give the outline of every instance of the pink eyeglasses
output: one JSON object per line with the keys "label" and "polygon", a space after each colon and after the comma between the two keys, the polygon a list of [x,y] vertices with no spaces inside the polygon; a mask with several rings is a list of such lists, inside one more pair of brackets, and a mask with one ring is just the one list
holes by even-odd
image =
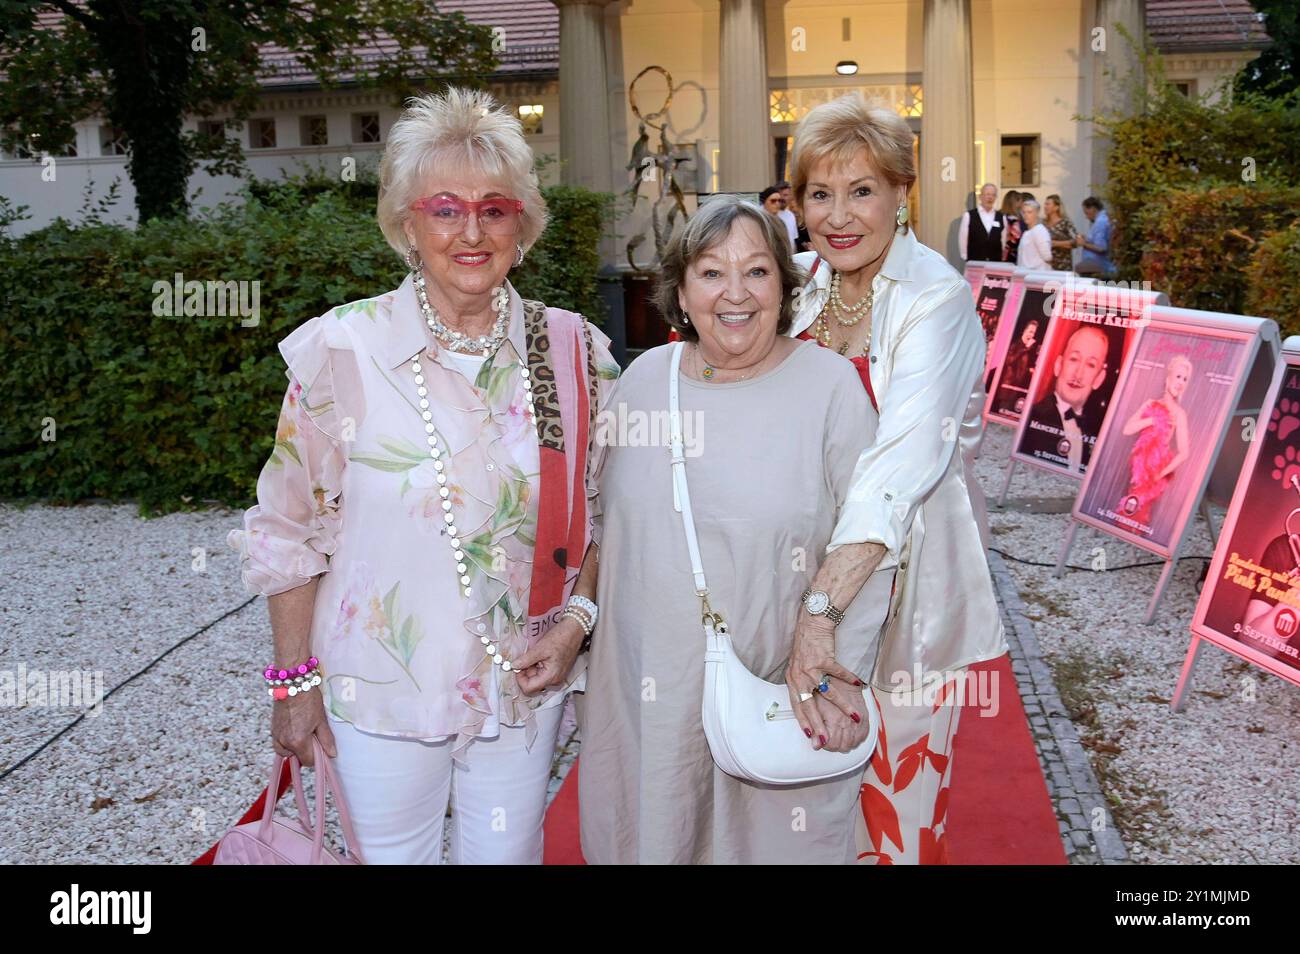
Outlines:
{"label": "pink eyeglasses", "polygon": [[470,215],[474,215],[482,232],[493,234],[513,234],[518,231],[524,205],[521,200],[503,197],[494,197],[476,201],[463,200],[456,196],[444,193],[419,199],[411,203],[410,210],[423,213],[417,217],[425,231],[432,234],[457,234],[464,230]]}

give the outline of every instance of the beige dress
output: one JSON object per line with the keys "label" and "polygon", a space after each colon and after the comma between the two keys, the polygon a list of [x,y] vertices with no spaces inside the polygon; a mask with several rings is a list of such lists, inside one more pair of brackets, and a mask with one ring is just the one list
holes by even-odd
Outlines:
{"label": "beige dress", "polygon": [[[862,772],[807,786],[777,787],[743,782],[720,771],[711,758],[701,723],[705,643],[681,521],[673,507],[668,440],[652,423],[666,418],[670,345],[646,352],[622,375],[608,406],[607,450],[600,481],[604,512],[598,597],[601,613],[590,656],[586,693],[578,701],[582,743],[579,771],[582,849],[588,863],[846,863],[855,860],[853,825]],[[747,381],[716,385],[682,377],[688,479],[712,605],[728,620],[738,654],[754,673],[775,682],[783,680],[802,592],[815,574],[843,504],[859,454],[874,436],[876,418],[853,365],[838,355],[805,340],[773,370]],[[866,681],[890,598],[894,571],[876,572],[854,601],[837,632],[837,657]]]}

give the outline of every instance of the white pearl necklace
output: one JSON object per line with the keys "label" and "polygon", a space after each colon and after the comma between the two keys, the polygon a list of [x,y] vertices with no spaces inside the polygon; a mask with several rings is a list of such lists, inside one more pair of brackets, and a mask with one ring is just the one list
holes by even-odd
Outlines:
{"label": "white pearl necklace", "polygon": [[[466,559],[453,513],[442,454],[435,431],[420,360],[421,355],[417,354],[411,359],[421,415],[425,423],[426,438],[435,471],[447,534],[456,562],[456,568],[463,595],[468,598],[472,592]],[[504,673],[514,670],[512,662],[499,651],[500,647],[486,634],[479,638],[485,649],[485,653]],[[536,434],[536,422],[531,377],[525,363],[520,362],[520,373],[524,383],[529,424]]]}
{"label": "white pearl necklace", "polygon": [[471,339],[462,333],[447,327],[429,303],[425,289],[425,276],[420,272],[414,278],[413,282],[421,310],[428,326],[437,339],[452,350],[458,352],[489,354],[504,338],[509,315],[509,295],[504,286],[498,286],[493,293],[497,317],[491,333]]}
{"label": "white pearl necklace", "polygon": [[859,323],[872,306],[874,297],[874,288],[869,288],[866,294],[852,307],[845,305],[840,294],[840,273],[836,270],[832,275],[830,286],[830,300],[832,309],[836,314],[836,320],[841,326],[852,327]]}

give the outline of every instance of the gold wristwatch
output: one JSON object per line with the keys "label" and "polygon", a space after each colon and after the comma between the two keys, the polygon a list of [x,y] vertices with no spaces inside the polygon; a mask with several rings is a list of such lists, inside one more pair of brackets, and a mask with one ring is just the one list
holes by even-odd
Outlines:
{"label": "gold wristwatch", "polygon": [[838,625],[844,618],[844,612],[832,604],[828,594],[823,591],[809,588],[802,595],[801,600],[808,612],[814,615],[823,615],[834,624]]}

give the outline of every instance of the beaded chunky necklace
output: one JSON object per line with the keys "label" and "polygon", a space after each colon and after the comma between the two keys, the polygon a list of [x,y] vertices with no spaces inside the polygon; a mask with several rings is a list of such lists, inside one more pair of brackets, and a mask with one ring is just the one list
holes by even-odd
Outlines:
{"label": "beaded chunky necklace", "polygon": [[870,288],[861,300],[852,307],[845,305],[840,294],[841,276],[839,272],[833,272],[830,284],[830,296],[829,301],[831,309],[835,312],[837,322],[844,327],[851,327],[856,325],[869,313],[873,303],[874,295],[874,288]]}
{"label": "beaded chunky necklace", "polygon": [[509,315],[508,294],[503,285],[494,290],[494,306],[497,312],[497,317],[491,334],[471,338],[446,326],[429,303],[425,289],[425,276],[420,272],[414,278],[414,284],[420,308],[430,329],[438,340],[455,352],[489,354],[504,338]]}
{"label": "beaded chunky necklace", "polygon": [[[828,348],[832,348],[828,313],[834,312],[837,323],[842,327],[853,327],[860,323],[870,312],[874,298],[874,289],[868,290],[867,294],[856,304],[850,308],[844,304],[840,294],[840,272],[833,272],[830,285],[830,295],[826,304],[816,319],[813,327],[814,335],[821,345]],[[869,355],[872,330],[869,324],[861,355]],[[835,349],[841,355],[847,356],[848,342],[846,341]],[[850,321],[844,318],[845,313],[852,316]]]}
{"label": "beaded chunky necklace", "polygon": [[[433,462],[448,540],[452,550],[463,595],[468,598],[472,594],[471,579],[468,574],[468,566],[452,507],[443,457],[434,426],[421,362],[422,352],[411,359],[420,413],[423,418],[430,458]],[[528,419],[534,435],[537,431],[531,376],[525,361],[521,360],[519,367],[524,384]],[[486,634],[480,640],[488,657],[506,673],[514,669],[513,663],[499,651],[500,647]],[[504,338],[504,320],[508,313],[508,294],[502,285],[496,290],[498,314],[498,326],[494,333],[498,346]],[[435,319],[426,310],[426,322],[436,336]],[[427,309],[427,301],[421,293],[421,306]],[[488,336],[482,336],[478,341],[482,341]],[[457,351],[453,344],[448,346]]]}

